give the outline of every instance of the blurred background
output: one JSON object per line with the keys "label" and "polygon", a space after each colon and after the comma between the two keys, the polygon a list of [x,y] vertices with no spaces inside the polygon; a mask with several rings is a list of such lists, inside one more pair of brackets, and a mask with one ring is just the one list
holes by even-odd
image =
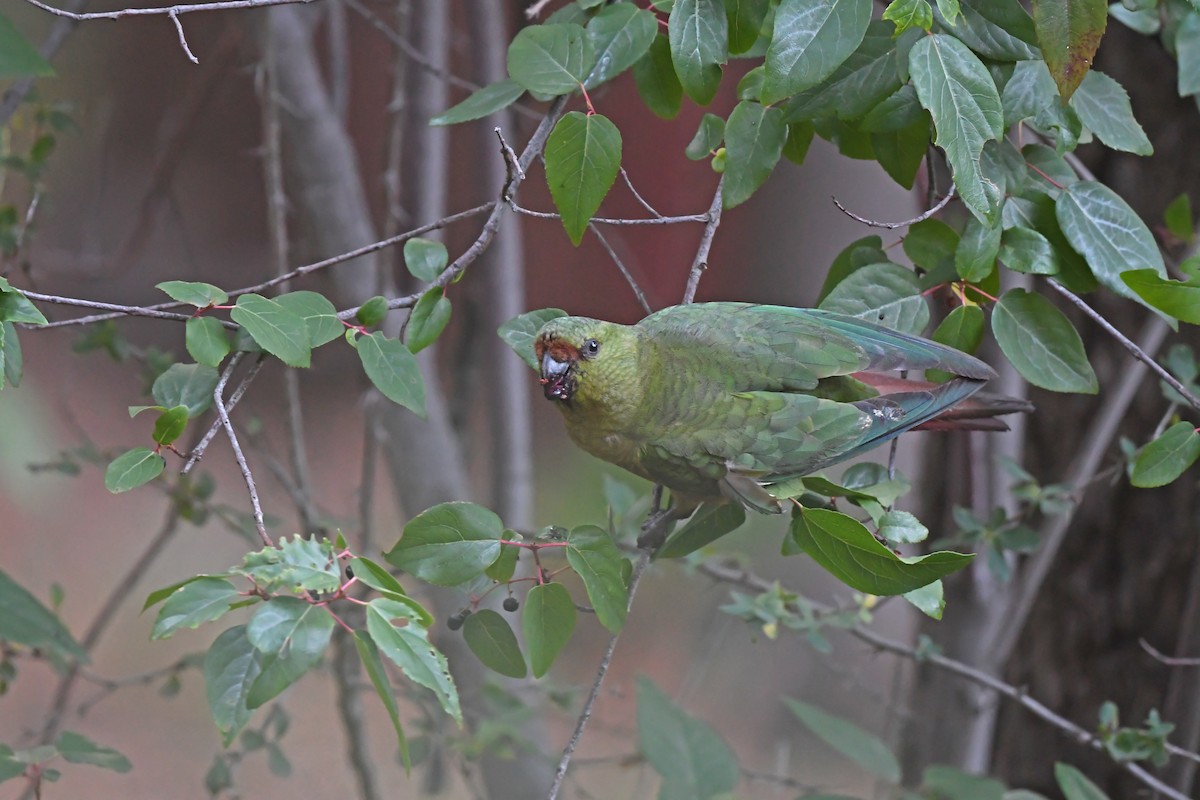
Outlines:
{"label": "blurred background", "polygon": [[[199,65],[189,63],[165,17],[81,23],[53,59],[58,77],[41,80],[6,129],[11,148],[30,135],[34,107],[63,103],[78,129],[60,136],[42,187],[35,231],[11,282],[40,292],[137,305],[163,301],[155,282],[198,279],[233,289],[339,253],[493,199],[505,177],[492,127],[520,151],[542,114],[536,104],[451,128],[430,128],[426,121],[480,86],[502,79],[506,44],[524,20],[523,2],[329,0],[310,6],[187,15],[184,28]],[[473,498],[519,529],[605,521],[604,477],[649,490],[572,448],[528,369],[493,335],[498,324],[542,306],[631,323],[644,314],[629,284],[595,235],[573,248],[558,222],[506,215],[495,245],[448,291],[455,308],[448,332],[422,361],[431,389],[429,423],[373,400],[354,354],[340,342],[321,349],[297,383],[313,494],[306,512],[270,474],[289,459],[285,370],[269,364],[238,407],[275,535],[338,526],[367,554],[391,547],[407,518],[444,499]],[[806,786],[863,798],[878,796],[870,778],[808,734],[779,700],[781,694],[811,702],[880,734],[902,753],[911,783],[933,762],[957,765],[1052,794],[1051,762],[1070,759],[1120,797],[1123,785],[1113,766],[1013,707],[835,633],[828,654],[789,630],[774,638],[724,612],[730,588],[671,564],[655,564],[643,584],[567,787],[570,798],[654,797],[658,779],[636,759],[635,677],[647,674],[686,710],[715,726],[749,769],[793,781],[743,780],[740,797],[791,798]],[[181,325],[132,319],[118,324],[129,358],[116,365],[103,348],[79,352],[86,329],[23,332],[26,381],[0,394],[0,566],[45,601],[55,583],[67,587],[61,616],[80,638],[112,595],[121,599],[93,650],[92,675],[121,680],[205,649],[218,628],[149,642],[152,613],[138,614],[146,593],[192,574],[221,571],[254,544],[215,514],[202,525],[170,523],[167,498],[152,488],[111,496],[88,452],[113,453],[145,441],[148,422],[128,419],[125,407],[143,403],[154,349],[185,357]],[[1166,669],[1136,645],[1143,636],[1165,652],[1195,656],[1199,588],[1194,482],[1134,493],[1117,474],[1089,491],[1023,632],[999,664],[977,646],[1012,590],[980,571],[955,581],[943,623],[921,622],[909,606],[889,602],[875,616],[879,631],[909,642],[925,632],[955,657],[984,665],[1088,729],[1103,699],[1116,699],[1132,724],[1156,707],[1194,738],[1200,725],[1193,674]],[[540,797],[609,636],[586,616],[563,657],[538,688],[517,688],[536,714],[489,705],[488,679],[454,632],[436,628],[468,705],[530,738],[528,751],[499,736],[463,767],[448,726],[418,736],[427,754],[410,780],[405,778],[386,717],[372,693],[362,698],[366,736],[347,742],[328,670],[307,677],[281,697],[292,723],[281,741],[291,777],[275,777],[260,752],[236,764],[238,797],[360,796],[345,753],[366,748],[385,797]],[[723,218],[697,298],[812,305],[834,255],[871,230],[835,209],[831,196],[869,219],[903,220],[924,210],[926,187],[906,192],[871,162],[854,161],[817,139],[802,167],[784,164],[755,197]],[[65,703],[65,724],[130,756],[132,773],[68,768],[46,797],[205,798],[204,776],[219,749],[198,671],[186,670],[177,696],[163,697],[159,680],[109,693],[95,681],[79,680]],[[903,437],[901,467],[918,488],[901,505],[920,513],[936,539],[953,535],[949,507],[989,508],[1004,478],[961,479],[991,473],[990,449],[1000,446],[1047,483],[1062,481],[1100,399],[1033,393],[1039,412],[1002,441]],[[1157,152],[1149,159],[1087,151],[1095,170],[1149,219],[1197,181],[1197,110],[1174,97],[1170,60],[1147,41],[1113,25],[1097,64],[1126,85]],[[689,104],[670,122],[647,113],[628,73],[591,97],[624,135],[623,165],[637,191],[664,215],[706,211],[719,176],[683,154],[704,110]],[[603,233],[655,309],[679,302],[702,226],[604,227]],[[822,601],[853,603],[852,593],[803,559],[777,557],[786,524],[773,518],[749,525],[721,548],[746,554],[756,574]],[[374,294],[412,291],[396,247],[295,282],[347,306]],[[54,703],[58,677],[46,666],[24,661],[15,690],[0,698],[0,742],[36,740]],[[215,501],[245,514],[249,507],[228,446],[219,436],[200,465],[215,480]],[[272,242],[266,165],[272,126],[279,125],[287,252]],[[1089,353],[1106,389],[1130,366],[1125,354],[1091,331]],[[1157,388],[1148,380],[1121,429],[1142,442],[1155,422]],[[64,22],[12,0],[3,9],[35,44]],[[476,238],[479,216],[439,233],[454,259]],[[646,213],[619,180],[601,213],[634,218]],[[538,165],[518,197],[526,209],[553,209]],[[1116,304],[1104,311],[1133,333],[1144,323],[1142,311]],[[466,601],[447,593],[423,596],[445,619]],[[728,76],[711,110],[723,116],[737,102]],[[4,201],[27,204],[29,186],[9,179]],[[162,547],[143,571],[128,572],[155,540]],[[0,785],[0,799],[21,796],[20,781]],[[877,231],[892,246],[904,231]]]}

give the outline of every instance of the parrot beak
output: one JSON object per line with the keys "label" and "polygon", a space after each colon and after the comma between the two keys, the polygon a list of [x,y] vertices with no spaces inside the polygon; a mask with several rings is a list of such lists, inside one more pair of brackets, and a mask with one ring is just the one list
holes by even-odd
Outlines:
{"label": "parrot beak", "polygon": [[553,357],[550,351],[546,350],[542,355],[541,364],[541,382],[543,386],[544,394],[547,399],[566,401],[570,399],[575,387],[572,377],[572,368],[575,364],[571,361],[561,361]]}

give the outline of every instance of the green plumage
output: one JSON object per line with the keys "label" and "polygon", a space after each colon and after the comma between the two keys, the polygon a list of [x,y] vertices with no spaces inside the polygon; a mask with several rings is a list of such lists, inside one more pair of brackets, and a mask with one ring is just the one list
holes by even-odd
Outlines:
{"label": "green plumage", "polygon": [[[960,351],[848,317],[818,310],[734,303],[708,303],[662,309],[632,327],[575,316],[548,321],[535,340],[548,397],[556,398],[571,438],[589,453],[670,488],[683,506],[722,495],[762,511],[780,510],[768,492],[771,484],[819,470],[869,449],[940,414],[977,391],[994,373],[987,365]],[[937,386],[921,382],[882,394],[869,384],[874,373],[935,368],[959,376]]]}

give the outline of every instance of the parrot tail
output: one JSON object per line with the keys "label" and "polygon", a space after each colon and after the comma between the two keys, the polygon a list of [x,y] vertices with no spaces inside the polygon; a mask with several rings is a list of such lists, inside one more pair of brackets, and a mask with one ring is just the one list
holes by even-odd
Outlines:
{"label": "parrot tail", "polygon": [[1007,431],[1009,426],[995,417],[1015,413],[1032,413],[1035,409],[1033,404],[1025,400],[999,395],[980,393],[948,409],[938,416],[916,427],[915,430],[958,430]]}

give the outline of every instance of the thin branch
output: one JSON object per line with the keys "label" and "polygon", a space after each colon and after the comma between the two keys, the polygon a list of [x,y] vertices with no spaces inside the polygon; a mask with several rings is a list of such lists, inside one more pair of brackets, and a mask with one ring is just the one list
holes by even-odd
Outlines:
{"label": "thin branch", "polygon": [[[591,222],[600,224],[617,225],[667,225],[681,223],[708,223],[711,218],[710,214],[691,214],[693,215],[661,216],[650,218],[616,218],[594,217]],[[509,206],[517,213],[536,218],[557,220],[561,219],[561,215],[554,212],[543,212],[524,208],[510,201]]]}
{"label": "thin branch", "polygon": [[1184,667],[1200,667],[1200,658],[1171,657],[1164,654],[1155,648],[1145,638],[1139,638],[1139,644],[1149,655],[1157,661],[1167,666]]}
{"label": "thin branch", "polygon": [[853,219],[866,225],[890,230],[913,225],[930,218],[945,208],[955,196],[955,189],[952,185],[945,196],[935,205],[916,217],[905,221],[891,223],[878,221],[860,216],[849,210],[835,197],[831,198],[836,207],[845,214]]}
{"label": "thin branch", "polygon": [[166,7],[136,8],[125,8],[111,11],[78,13],[54,7],[37,0],[25,0],[29,3],[49,13],[76,21],[82,21],[104,19],[117,19],[129,16],[145,16],[164,15],[172,17],[193,12],[214,11],[254,8],[293,4],[307,4],[314,0],[221,0],[209,3],[179,4]]}
{"label": "thin branch", "polygon": [[654,216],[660,218],[664,216],[650,205],[636,189],[624,167],[620,167],[619,172],[625,183],[639,204]]}
{"label": "thin branch", "polygon": [[194,64],[199,64],[199,60],[192,51],[187,41],[185,33],[177,11],[172,11],[167,14],[174,25],[176,29],[180,45],[188,59]]}
{"label": "thin branch", "polygon": [[[547,794],[547,800],[556,800],[566,775],[568,767],[588,722],[611,662],[620,633],[612,635],[598,667],[596,675],[573,732],[564,749],[557,766],[553,782]],[[629,583],[628,607],[631,608],[638,585],[650,561],[651,555],[650,551],[643,551],[633,570]]]}
{"label": "thin branch", "polygon": [[213,401],[222,426],[225,430],[247,487],[252,507],[256,530],[264,545],[270,547],[275,544],[266,531],[264,518],[255,482],[241,447],[235,430],[229,417],[222,395],[229,376],[228,370],[220,379],[213,393]]}
{"label": "thin branch", "polygon": [[[187,460],[180,471],[180,475],[186,475],[190,472],[203,456],[211,442],[221,428],[221,420],[217,419],[212,424],[195,448],[193,448]],[[235,389],[226,406],[226,411],[232,411],[244,394],[249,384],[257,374],[264,362],[264,356],[260,355],[256,361]],[[221,380],[226,382],[245,354],[240,352],[235,354],[230,360],[222,374]]]}
{"label": "thin branch", "polygon": [[1176,378],[1160,365],[1141,348],[1122,333],[1106,319],[1083,300],[1057,281],[1049,280],[1049,285],[1095,321],[1137,359],[1145,364],[1174,389],[1195,409],[1200,410],[1200,399],[1193,394]]}
{"label": "thin branch", "polygon": [[708,265],[707,261],[712,242],[721,220],[723,205],[722,191],[725,177],[723,173],[717,184],[710,207],[706,215],[707,219],[700,243],[691,267],[682,300],[682,304],[688,304],[693,301],[700,279]]}
{"label": "thin branch", "polygon": [[[20,289],[21,293],[29,299],[52,304],[117,312],[104,318],[112,318],[137,316],[186,322],[195,315],[161,311],[154,307],[124,305],[46,294]],[[81,324],[82,317],[77,319],[52,322],[45,325],[30,326],[42,329]],[[219,320],[226,328],[237,329],[237,324],[224,320]]]}
{"label": "thin branch", "polygon": [[589,222],[588,227],[601,243],[612,259],[634,293],[640,305],[647,314],[651,314],[653,310],[644,293],[627,267],[623,262],[612,246],[600,231],[593,223]]}
{"label": "thin branch", "polygon": [[551,0],[537,0],[533,3],[525,10],[526,19],[530,20],[535,19],[549,3]]}

